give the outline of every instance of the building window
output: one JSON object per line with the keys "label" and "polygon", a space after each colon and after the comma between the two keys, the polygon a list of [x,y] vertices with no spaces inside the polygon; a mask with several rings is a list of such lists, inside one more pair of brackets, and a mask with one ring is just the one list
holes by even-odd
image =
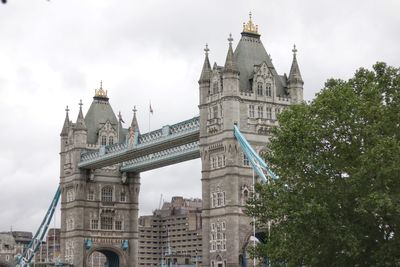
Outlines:
{"label": "building window", "polygon": [[122,230],[122,221],[115,221],[115,230]]}
{"label": "building window", "polygon": [[271,97],[272,94],[271,85],[272,84],[268,83],[266,85],[266,96]]}
{"label": "building window", "polygon": [[114,142],[113,136],[109,136],[109,145],[112,145]]}
{"label": "building window", "polygon": [[75,196],[74,197],[74,193],[73,188],[69,188],[71,189],[67,189],[66,197],[66,201],[69,202],[73,201]]}
{"label": "building window", "polygon": [[263,95],[263,91],[262,84],[263,83],[259,82],[257,84],[257,95],[262,96]]}
{"label": "building window", "polygon": [[258,106],[258,110],[257,108],[258,112],[258,118],[263,118],[264,117],[263,114],[263,106]]}
{"label": "building window", "polygon": [[218,166],[219,168],[222,167],[222,156],[218,156]]}
{"label": "building window", "polygon": [[223,192],[219,192],[218,194],[217,205],[219,206],[223,206],[224,204],[224,196]]}
{"label": "building window", "polygon": [[279,108],[275,108],[275,116],[276,120],[278,116],[281,112],[281,109]]}
{"label": "building window", "polygon": [[98,220],[96,219],[92,219],[91,222],[91,229],[93,230],[97,230],[98,228]]}
{"label": "building window", "polygon": [[216,207],[217,199],[217,194],[216,193],[212,193],[211,197],[212,195],[212,207]]}
{"label": "building window", "polygon": [[272,108],[271,107],[267,107],[266,110],[266,118],[268,119],[272,119]]}
{"label": "building window", "polygon": [[105,146],[106,144],[106,140],[107,140],[106,136],[102,136],[101,139],[101,145]]}
{"label": "building window", "polygon": [[112,202],[113,190],[111,186],[106,186],[102,188],[101,194],[101,198],[102,202]]}
{"label": "building window", "polygon": [[126,193],[125,192],[121,192],[120,197],[120,201],[122,202],[126,202]]}
{"label": "building window", "polygon": [[249,160],[245,154],[243,154],[243,165],[246,166],[250,166]]}
{"label": "building window", "polygon": [[105,216],[101,218],[101,229],[104,230],[112,230],[113,228],[113,218],[111,217]]}
{"label": "building window", "polygon": [[213,94],[219,93],[218,92],[218,82],[214,82],[213,85]]}
{"label": "building window", "polygon": [[212,159],[212,169],[215,169],[216,167],[216,159],[214,156]]}
{"label": "building window", "polygon": [[216,105],[214,106],[213,106],[212,110],[213,114],[213,118],[217,118],[218,116],[218,106]]}
{"label": "building window", "polygon": [[93,201],[94,199],[94,191],[93,190],[89,190],[87,197],[87,200]]}
{"label": "building window", "polygon": [[254,112],[255,108],[254,110],[254,105],[249,105],[249,116],[250,118],[254,118],[255,114],[255,110]]}
{"label": "building window", "polygon": [[70,241],[68,241],[66,245],[65,254],[65,260],[70,263],[72,263],[74,259],[74,242]]}

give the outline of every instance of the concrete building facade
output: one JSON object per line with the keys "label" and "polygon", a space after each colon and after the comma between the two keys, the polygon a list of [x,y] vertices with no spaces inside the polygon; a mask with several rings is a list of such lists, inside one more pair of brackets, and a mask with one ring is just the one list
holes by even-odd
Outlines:
{"label": "concrete building facade", "polygon": [[200,199],[185,199],[182,197],[173,197],[171,202],[165,202],[161,209],[154,210],[153,215],[139,217],[139,266],[158,266],[162,265],[167,266],[185,266],[200,266],[201,262],[202,248],[201,213],[202,203]]}

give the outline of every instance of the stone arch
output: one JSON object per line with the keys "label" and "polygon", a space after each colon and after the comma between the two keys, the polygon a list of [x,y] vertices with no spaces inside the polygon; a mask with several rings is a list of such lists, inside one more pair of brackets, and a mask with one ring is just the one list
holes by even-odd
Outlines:
{"label": "stone arch", "polygon": [[90,257],[94,252],[98,252],[102,254],[106,257],[107,261],[107,265],[105,266],[112,267],[127,267],[127,261],[122,249],[112,246],[99,246],[91,248],[88,252],[87,251],[85,262],[85,267],[90,266],[89,259],[90,261]]}
{"label": "stone arch", "polygon": [[11,264],[2,260],[0,260],[0,267],[11,267]]}
{"label": "stone arch", "polygon": [[[249,254],[247,253],[247,249],[249,246],[253,246],[254,242],[252,238],[251,237],[253,236],[253,232],[249,232],[247,235],[241,248],[240,260],[238,261],[245,265],[242,266],[253,266],[253,259],[249,259]],[[267,242],[267,233],[265,229],[261,229],[257,231],[256,230],[255,236],[257,240],[256,242],[265,243]],[[256,266],[258,262],[259,264],[259,259],[256,260]],[[265,261],[266,259],[262,260]]]}

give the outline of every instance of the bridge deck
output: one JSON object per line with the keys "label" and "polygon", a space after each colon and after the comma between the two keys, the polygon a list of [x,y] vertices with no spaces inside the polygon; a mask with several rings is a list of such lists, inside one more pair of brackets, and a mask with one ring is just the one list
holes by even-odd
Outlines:
{"label": "bridge deck", "polygon": [[120,163],[123,163],[121,170],[128,171],[142,171],[200,157],[199,156],[198,142],[199,140],[199,116],[170,126],[165,126],[160,129],[138,136],[138,144],[132,147],[128,147],[128,144],[118,144],[102,147],[97,150],[84,153],[81,156],[81,161],[77,166],[85,169],[96,169]]}

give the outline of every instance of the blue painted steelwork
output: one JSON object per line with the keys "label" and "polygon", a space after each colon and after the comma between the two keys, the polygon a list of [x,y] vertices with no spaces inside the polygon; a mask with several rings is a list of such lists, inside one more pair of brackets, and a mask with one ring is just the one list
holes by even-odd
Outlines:
{"label": "blue painted steelwork", "polygon": [[186,144],[199,140],[199,117],[196,117],[170,126],[168,125],[162,128],[142,135],[139,135],[137,144],[133,146],[128,144],[129,142],[125,144],[117,144],[106,146],[94,151],[86,152],[81,155],[81,162],[77,165],[81,168],[99,168],[119,163],[152,153],[161,151],[169,148]]}
{"label": "blue painted steelwork", "polygon": [[129,241],[127,240],[123,240],[122,245],[121,243],[121,248],[125,251],[129,249]]}
{"label": "blue painted steelwork", "polygon": [[234,124],[234,135],[235,137],[238,141],[244,153],[248,159],[251,165],[254,170],[262,180],[263,182],[267,182],[269,181],[265,173],[267,173],[267,175],[273,179],[278,179],[278,178],[265,162],[254,150],[240,131],[238,127]]}
{"label": "blue painted steelwork", "polygon": [[129,171],[141,172],[146,171],[157,168],[192,159],[198,158],[200,157],[199,141],[194,142],[174,147],[164,150],[146,155],[124,162],[120,170],[124,172]]}
{"label": "blue painted steelwork", "polygon": [[17,258],[17,259],[13,266],[16,267],[24,267],[29,266],[29,264],[35,255],[41,244],[47,231],[49,225],[52,219],[53,215],[61,194],[61,187],[59,186],[47,212],[40,226],[35,235],[21,256]]}

